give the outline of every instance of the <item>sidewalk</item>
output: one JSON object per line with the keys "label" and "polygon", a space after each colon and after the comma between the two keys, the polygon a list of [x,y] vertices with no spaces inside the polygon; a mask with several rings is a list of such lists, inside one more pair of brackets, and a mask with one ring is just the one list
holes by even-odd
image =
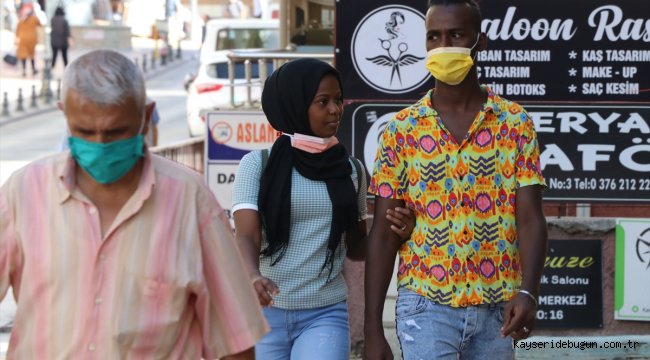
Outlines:
{"label": "sidewalk", "polygon": [[[0,60],[0,125],[56,109],[59,81],[63,72],[63,62],[61,56],[58,57],[56,66],[51,72],[50,86],[52,97],[48,105],[45,97],[40,95],[46,93],[43,89],[44,63],[44,44],[38,44],[36,50],[35,60],[38,73],[32,76],[31,65],[27,62],[27,77],[22,77],[22,66],[19,62],[16,66],[12,66]],[[120,52],[137,62],[144,73],[145,80],[183,63],[188,58],[188,54],[182,52],[190,50],[196,50],[196,45],[184,41],[181,46],[181,59],[177,58],[177,48],[173,48],[171,61],[168,60],[166,65],[162,65],[159,58],[152,68],[152,56],[154,52],[155,40],[146,38],[131,37],[132,50]],[[0,33],[0,56],[13,52],[14,34],[3,29]],[[67,53],[69,62],[94,49],[70,48]],[[22,89],[24,111],[17,111],[19,89]],[[36,107],[32,107],[32,91],[36,93]],[[5,92],[7,95],[8,105],[5,110],[4,103]],[[144,59],[146,59],[146,72],[142,65]],[[9,111],[9,115],[2,115],[4,110]],[[159,40],[158,46],[163,45]]]}

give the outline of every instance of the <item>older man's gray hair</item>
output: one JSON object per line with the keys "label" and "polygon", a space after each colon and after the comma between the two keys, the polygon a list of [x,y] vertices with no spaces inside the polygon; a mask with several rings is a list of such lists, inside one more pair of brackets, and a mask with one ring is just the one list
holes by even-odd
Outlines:
{"label": "older man's gray hair", "polygon": [[118,105],[123,105],[129,97],[133,97],[141,116],[145,114],[145,101],[146,95],[143,75],[134,62],[118,52],[111,50],[102,49],[93,51],[83,55],[72,62],[65,69],[62,80],[61,103],[65,105],[65,99],[69,89],[74,90],[82,99],[101,106]]}

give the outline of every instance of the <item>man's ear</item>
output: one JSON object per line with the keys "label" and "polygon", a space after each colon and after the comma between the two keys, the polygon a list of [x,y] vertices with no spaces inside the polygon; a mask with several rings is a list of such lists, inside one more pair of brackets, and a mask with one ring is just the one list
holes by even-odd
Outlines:
{"label": "man's ear", "polygon": [[156,104],[153,100],[152,102],[146,104],[145,107],[145,123],[142,134],[147,134],[150,129],[151,125],[152,127],[152,115]]}
{"label": "man's ear", "polygon": [[482,32],[479,34],[479,38],[477,46],[477,51],[483,51],[487,49],[488,41],[488,39],[486,33]]}
{"label": "man's ear", "polygon": [[150,122],[152,118],[153,111],[155,107],[156,104],[155,101],[153,101],[151,102],[146,104],[145,107],[145,114],[147,122]]}
{"label": "man's ear", "polygon": [[57,108],[62,111],[64,112],[65,111],[64,108],[64,104],[62,102],[58,101],[57,104]]}

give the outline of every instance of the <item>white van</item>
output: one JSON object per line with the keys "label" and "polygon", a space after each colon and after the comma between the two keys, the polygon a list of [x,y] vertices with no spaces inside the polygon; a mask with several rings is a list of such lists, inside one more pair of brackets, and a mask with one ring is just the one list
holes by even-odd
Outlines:
{"label": "white van", "polygon": [[[208,21],[206,29],[205,39],[200,54],[200,66],[191,84],[187,86],[188,94],[186,105],[187,122],[190,136],[199,136],[205,133],[205,120],[202,114],[207,110],[228,107],[230,103],[230,94],[228,72],[228,51],[235,49],[258,49],[277,50],[279,46],[279,21],[275,19],[216,19]],[[244,82],[244,64],[235,64],[235,83]],[[242,102],[247,96],[245,87],[236,87],[235,92],[235,101]],[[258,65],[256,61],[252,64],[252,78],[259,77]],[[257,86],[252,93],[253,99],[260,99],[260,90]],[[267,69],[269,75],[273,69],[270,62]]]}
{"label": "white van", "polygon": [[200,59],[202,63],[205,60],[214,58],[214,54],[224,50],[241,49],[279,49],[279,19],[233,19],[225,18],[223,19],[210,19],[206,25],[206,30],[205,39],[201,49]]}

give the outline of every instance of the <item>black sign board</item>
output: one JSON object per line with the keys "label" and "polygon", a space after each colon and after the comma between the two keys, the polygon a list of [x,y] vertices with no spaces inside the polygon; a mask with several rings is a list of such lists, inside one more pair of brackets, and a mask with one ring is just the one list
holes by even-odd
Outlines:
{"label": "black sign board", "polygon": [[[646,124],[650,124],[650,106],[576,105],[544,105],[523,103],[536,125],[539,140],[543,171],[548,187],[544,193],[545,200],[602,201],[626,201],[633,202],[650,201],[650,152],[650,134],[644,132],[650,131]],[[363,161],[369,172],[372,170],[380,135],[391,116],[411,104],[404,102],[359,102],[349,102],[345,107],[343,123],[339,133],[340,140],[350,149],[351,154]]]}
{"label": "black sign board", "polygon": [[[533,2],[526,0],[484,0],[480,2],[483,16],[482,30],[488,36],[488,48],[477,55],[476,62],[480,81],[505,98],[519,102],[529,111],[538,131],[542,164],[548,185],[544,195],[546,200],[594,202],[650,202],[650,14],[643,0],[550,0]],[[339,134],[358,158],[366,158],[365,163],[371,170],[375,146],[366,139],[378,137],[374,121],[389,112],[395,112],[419,99],[435,83],[424,66],[426,57],[424,16],[427,1],[362,1],[342,0],[336,2],[336,65],[341,73],[345,97],[349,100],[344,116],[346,121]]]}
{"label": "black sign board", "polygon": [[539,1],[517,0],[491,0],[481,2],[483,19],[482,30],[488,36],[488,49],[477,56],[478,71],[481,82],[491,85],[494,91],[513,100],[552,103],[572,101],[589,102],[650,102],[650,14],[647,1],[637,0],[551,0]]}
{"label": "black sign board", "polygon": [[[488,36],[488,49],[477,54],[476,63],[480,81],[491,86],[495,92],[516,101],[535,101],[554,104],[561,102],[650,102],[650,14],[645,0],[552,0],[540,1],[518,0],[491,0],[480,2],[483,16],[482,30]],[[336,64],[341,73],[345,96],[349,99],[416,99],[435,84],[424,66],[426,56],[424,15],[427,10],[426,1],[362,1],[342,0],[336,2]]]}
{"label": "black sign board", "polygon": [[535,123],[540,144],[542,166],[548,187],[543,195],[546,200],[607,201],[628,202],[650,201],[650,106],[610,105],[541,105],[523,103]]}
{"label": "black sign board", "polygon": [[536,328],[602,328],[603,322],[601,240],[549,240],[549,249],[543,273],[536,317]]}
{"label": "black sign board", "polygon": [[433,86],[433,79],[425,67],[425,59],[426,55],[424,15],[427,10],[427,1],[391,1],[383,0],[365,1],[344,0],[336,2],[336,44],[335,59],[337,68],[340,72],[343,85],[343,93],[347,99],[416,99]]}
{"label": "black sign board", "polygon": [[379,138],[384,129],[387,122],[395,113],[406,107],[411,105],[405,102],[395,103],[385,102],[381,103],[377,102],[368,103],[364,102],[354,102],[348,104],[344,107],[343,120],[337,136],[342,143],[346,145],[351,155],[361,160],[364,164],[368,172],[372,173],[376,153],[379,142]]}

